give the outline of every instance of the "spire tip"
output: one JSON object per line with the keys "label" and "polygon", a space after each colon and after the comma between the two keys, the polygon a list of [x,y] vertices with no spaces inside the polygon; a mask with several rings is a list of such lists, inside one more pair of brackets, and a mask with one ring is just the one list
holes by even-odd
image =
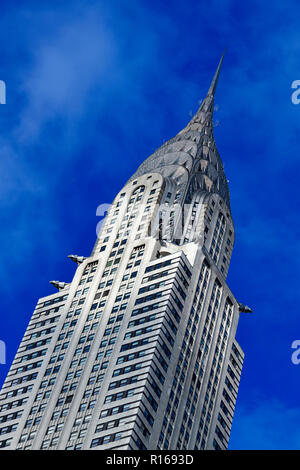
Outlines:
{"label": "spire tip", "polygon": [[207,94],[210,95],[214,96],[216,89],[220,72],[224,57],[226,49],[224,47],[224,50],[219,62],[217,69],[214,76]]}

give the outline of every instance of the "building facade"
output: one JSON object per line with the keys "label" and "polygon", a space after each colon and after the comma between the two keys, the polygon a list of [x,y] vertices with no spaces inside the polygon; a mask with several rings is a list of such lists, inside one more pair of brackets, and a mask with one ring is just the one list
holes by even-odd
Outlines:
{"label": "building facade", "polygon": [[237,301],[225,282],[234,242],[234,232],[227,181],[213,135],[213,117],[214,96],[222,62],[222,57],[206,97],[196,114],[184,129],[145,160],[114,200],[104,220],[91,256],[69,256],[77,265],[73,280],[69,283],[51,281],[58,291],[39,300],[1,391],[0,400],[0,449],[124,449],[128,450],[147,449],[227,449],[244,356],[235,338],[240,312],[250,310]]}

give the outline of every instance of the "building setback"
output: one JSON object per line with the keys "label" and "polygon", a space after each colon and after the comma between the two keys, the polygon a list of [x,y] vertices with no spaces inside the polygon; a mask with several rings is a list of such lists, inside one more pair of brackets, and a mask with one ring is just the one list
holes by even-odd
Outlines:
{"label": "building setback", "polygon": [[234,228],[231,214],[228,184],[214,138],[212,121],[215,92],[222,62],[222,57],[208,92],[198,111],[185,128],[146,159],[115,198],[104,220],[91,256],[69,255],[78,267],[71,283],[51,281],[58,291],[39,300],[1,391],[0,424],[0,449],[152,449],[227,449],[242,368],[244,354],[235,338],[240,311],[252,311],[238,302],[226,284],[226,279],[234,242]]}

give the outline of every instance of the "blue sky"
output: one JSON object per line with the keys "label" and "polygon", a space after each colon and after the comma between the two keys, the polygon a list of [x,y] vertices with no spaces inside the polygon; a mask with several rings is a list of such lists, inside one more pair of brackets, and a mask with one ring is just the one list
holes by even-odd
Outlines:
{"label": "blue sky", "polygon": [[216,96],[217,111],[215,117],[220,123],[215,132],[218,148],[223,160],[230,187],[232,212],[236,230],[236,241],[228,278],[229,286],[240,301],[253,307],[254,315],[241,315],[238,338],[246,356],[230,443],[230,449],[300,449],[300,414],[299,387],[300,367],[291,363],[291,343],[300,337],[299,261],[300,257],[299,188],[299,136],[300,106],[291,103],[292,82],[300,78],[300,37],[299,22],[300,6],[297,1],[196,1],[114,0],[49,2],[2,0],[1,5],[0,32],[0,77],[7,85],[7,104],[0,106],[0,170],[2,175],[0,189],[0,284],[2,290],[0,308],[0,338],[7,344],[7,365],[0,365],[0,383],[4,379],[38,298],[54,291],[48,280],[71,281],[75,265],[66,258],[71,253],[90,255],[96,236],[97,206],[111,201],[140,163],[165,141],[184,127],[198,107],[198,101],[204,97],[221,54],[227,47]]}

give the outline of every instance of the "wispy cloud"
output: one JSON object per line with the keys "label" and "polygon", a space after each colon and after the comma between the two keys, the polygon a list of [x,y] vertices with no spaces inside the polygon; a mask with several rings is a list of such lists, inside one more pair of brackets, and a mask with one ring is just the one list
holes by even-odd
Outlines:
{"label": "wispy cloud", "polygon": [[299,450],[300,446],[300,432],[299,428],[300,412],[300,408],[291,407],[281,401],[270,398],[270,400],[259,400],[254,406],[246,407],[239,406],[236,411],[229,447],[230,449],[273,450]]}

